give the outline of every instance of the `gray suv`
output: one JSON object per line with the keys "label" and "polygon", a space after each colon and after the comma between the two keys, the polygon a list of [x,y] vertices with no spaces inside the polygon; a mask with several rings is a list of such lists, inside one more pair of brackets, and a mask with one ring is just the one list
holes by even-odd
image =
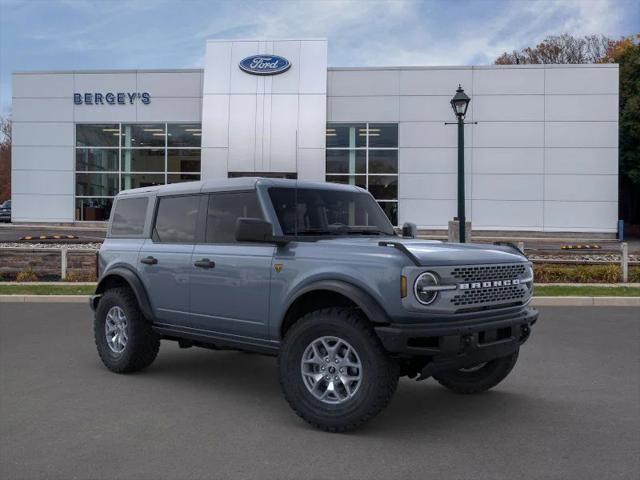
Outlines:
{"label": "gray suv", "polygon": [[177,341],[181,347],[248,350],[278,356],[279,378],[286,399],[297,414],[313,426],[330,431],[345,431],[359,426],[380,412],[389,402],[402,375],[421,380],[432,377],[453,392],[467,394],[481,392],[494,387],[510,373],[539,313],[529,306],[533,287],[532,265],[514,246],[500,245],[451,244],[415,239],[415,225],[406,224],[400,237],[370,193],[355,186],[272,179],[240,178],[176,184],[125,191],[116,196],[107,236],[98,254],[99,283],[90,304],[95,311],[94,334],[99,356],[109,369],[120,374],[147,368],[157,356],[161,340]]}

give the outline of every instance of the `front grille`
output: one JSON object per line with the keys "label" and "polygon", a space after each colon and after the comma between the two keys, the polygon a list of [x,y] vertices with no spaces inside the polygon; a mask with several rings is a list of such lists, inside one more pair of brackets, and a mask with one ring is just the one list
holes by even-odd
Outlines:
{"label": "front grille", "polygon": [[525,286],[521,285],[511,285],[509,286],[502,286],[482,288],[482,289],[467,290],[460,294],[455,295],[451,300],[451,303],[456,306],[475,306],[480,304],[513,303],[524,301],[528,294]]}
{"label": "front grille", "polygon": [[524,264],[514,264],[512,265],[497,265],[479,266],[457,267],[452,270],[451,275],[454,279],[464,282],[478,282],[492,280],[505,280],[517,278],[525,274],[526,268]]}

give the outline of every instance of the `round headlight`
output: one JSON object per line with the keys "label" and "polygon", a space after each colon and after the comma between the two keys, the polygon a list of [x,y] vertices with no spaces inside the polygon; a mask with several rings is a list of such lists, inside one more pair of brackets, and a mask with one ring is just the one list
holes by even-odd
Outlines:
{"label": "round headlight", "polygon": [[533,291],[533,286],[534,274],[533,269],[531,265],[527,265],[527,280],[526,285],[530,293],[534,292]]}
{"label": "round headlight", "polygon": [[428,305],[434,302],[438,294],[438,289],[432,288],[437,286],[439,282],[437,276],[430,272],[424,272],[416,280],[414,286],[414,294],[419,302],[424,305]]}

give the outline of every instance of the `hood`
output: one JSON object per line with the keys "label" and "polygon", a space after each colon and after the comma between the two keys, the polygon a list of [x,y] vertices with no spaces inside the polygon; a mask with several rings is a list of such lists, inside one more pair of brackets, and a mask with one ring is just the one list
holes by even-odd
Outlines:
{"label": "hood", "polygon": [[526,257],[510,247],[490,244],[458,243],[446,243],[433,240],[406,239],[399,237],[369,237],[363,238],[350,237],[321,240],[321,242],[330,242],[335,244],[367,246],[392,249],[392,246],[378,246],[379,242],[385,241],[402,244],[419,262],[421,266],[477,265],[482,264],[517,263],[527,261]]}
{"label": "hood", "polygon": [[459,265],[482,264],[516,263],[527,261],[525,256],[517,252],[512,247],[486,244],[434,243],[428,243],[424,241],[416,240],[405,240],[400,242],[405,245],[410,252],[417,258],[422,266],[436,266]]}

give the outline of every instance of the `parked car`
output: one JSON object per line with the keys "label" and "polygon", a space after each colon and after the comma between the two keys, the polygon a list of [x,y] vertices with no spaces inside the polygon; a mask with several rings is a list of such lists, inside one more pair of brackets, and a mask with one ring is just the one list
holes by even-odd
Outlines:
{"label": "parked car", "polygon": [[369,193],[355,186],[273,179],[240,178],[176,184],[123,191],[116,198],[106,238],[98,254],[99,282],[90,304],[95,311],[94,332],[98,352],[105,366],[118,374],[140,370],[154,362],[162,340],[178,342],[180,346],[247,350],[278,356],[279,379],[286,399],[297,414],[312,425],[330,431],[347,431],[371,419],[388,404],[402,375],[421,380],[431,377],[458,394],[478,393],[496,386],[510,373],[539,313],[529,306],[533,287],[532,264],[513,246],[454,244],[414,239],[415,225],[406,224],[403,237],[397,235],[381,208]]}
{"label": "parked car", "polygon": [[7,200],[0,204],[0,222],[11,222],[11,200]]}

